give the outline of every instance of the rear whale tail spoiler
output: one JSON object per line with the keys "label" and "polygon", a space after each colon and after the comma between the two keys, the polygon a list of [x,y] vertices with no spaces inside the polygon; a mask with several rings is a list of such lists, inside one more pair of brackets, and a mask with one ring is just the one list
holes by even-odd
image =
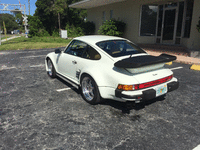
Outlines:
{"label": "rear whale tail spoiler", "polygon": [[140,67],[145,66],[156,64],[170,62],[177,59],[177,57],[172,55],[166,54],[162,54],[158,56],[156,56],[148,55],[132,57],[124,59],[121,60],[116,62],[114,65],[115,67],[124,68],[136,68]]}

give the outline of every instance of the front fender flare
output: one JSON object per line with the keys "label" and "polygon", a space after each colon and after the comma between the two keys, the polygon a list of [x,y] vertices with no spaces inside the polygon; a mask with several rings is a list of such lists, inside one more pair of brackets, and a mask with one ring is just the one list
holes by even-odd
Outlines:
{"label": "front fender flare", "polygon": [[52,62],[57,73],[57,67],[56,63],[57,65],[56,60],[58,56],[59,55],[54,53],[56,52],[52,52],[50,53],[46,56],[45,61],[46,71],[48,71],[47,60],[48,59],[50,59]]}

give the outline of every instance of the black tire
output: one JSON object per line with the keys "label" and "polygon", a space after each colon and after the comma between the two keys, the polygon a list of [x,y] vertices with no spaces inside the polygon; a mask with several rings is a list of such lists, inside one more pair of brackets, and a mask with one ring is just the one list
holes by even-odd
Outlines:
{"label": "black tire", "polygon": [[56,76],[56,72],[53,64],[51,60],[49,58],[47,61],[47,65],[48,69],[47,73],[51,78],[55,78]]}
{"label": "black tire", "polygon": [[81,79],[81,86],[80,88],[83,99],[90,104],[94,105],[97,104],[101,103],[102,101],[102,99],[99,92],[98,87],[96,83],[92,77],[88,75],[87,76],[86,74],[82,76]]}

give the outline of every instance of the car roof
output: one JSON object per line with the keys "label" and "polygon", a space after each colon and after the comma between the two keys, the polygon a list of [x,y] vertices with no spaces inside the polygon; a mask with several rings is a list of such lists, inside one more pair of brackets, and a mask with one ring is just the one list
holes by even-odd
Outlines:
{"label": "car roof", "polygon": [[79,40],[85,42],[89,44],[93,44],[94,45],[99,42],[103,41],[112,40],[126,40],[126,39],[114,36],[99,35],[90,35],[86,36],[83,36],[74,38],[74,40]]}

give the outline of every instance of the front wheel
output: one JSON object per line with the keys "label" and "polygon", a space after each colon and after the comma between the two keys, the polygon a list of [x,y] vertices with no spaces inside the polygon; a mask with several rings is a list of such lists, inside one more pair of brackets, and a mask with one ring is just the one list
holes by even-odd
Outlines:
{"label": "front wheel", "polygon": [[95,105],[93,104],[97,104],[101,102],[101,99],[99,91],[97,85],[93,79],[93,78],[88,75],[83,75],[83,77],[81,79],[81,92],[83,97],[85,101],[89,103]]}

